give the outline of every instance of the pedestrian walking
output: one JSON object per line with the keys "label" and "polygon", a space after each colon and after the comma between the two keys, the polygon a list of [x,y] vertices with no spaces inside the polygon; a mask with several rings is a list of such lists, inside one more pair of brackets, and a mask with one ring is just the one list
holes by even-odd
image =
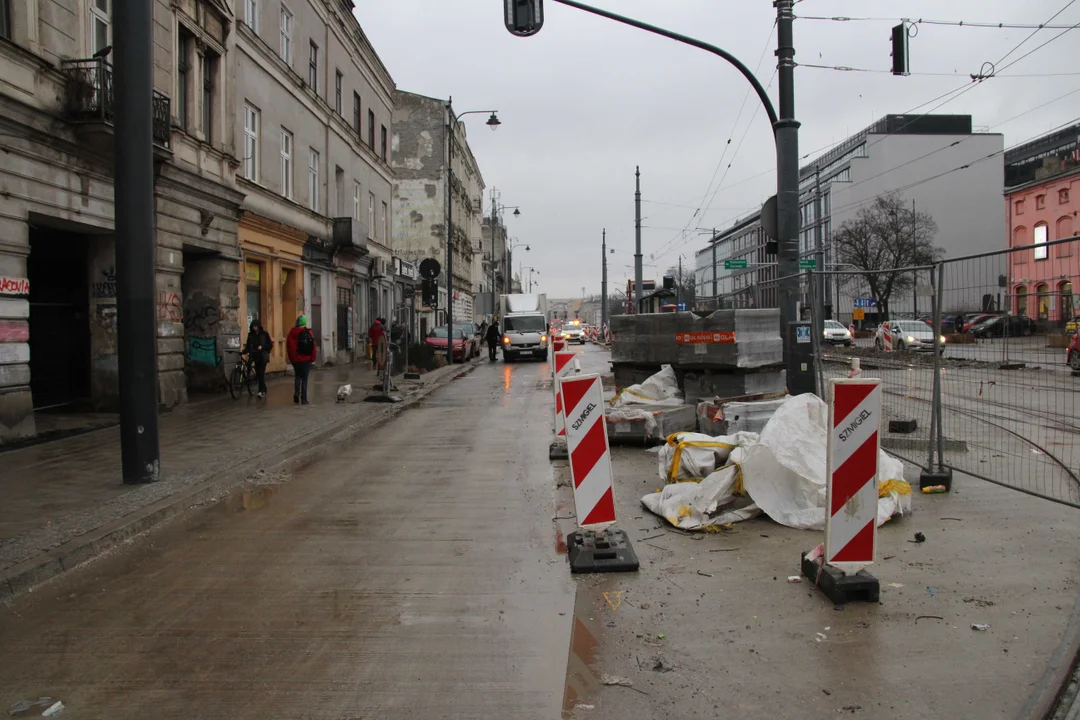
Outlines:
{"label": "pedestrian walking", "polygon": [[287,336],[287,352],[289,360],[292,364],[295,372],[293,402],[299,404],[308,405],[308,381],[311,368],[317,356],[317,349],[314,336],[308,325],[308,321],[305,315],[301,314]]}
{"label": "pedestrian walking", "polygon": [[265,378],[266,367],[268,363],[273,343],[272,339],[262,326],[260,319],[256,318],[251,322],[244,352],[248,354],[254,367],[258,382],[258,398],[265,398],[267,393]]}
{"label": "pedestrian walking", "polygon": [[368,332],[368,338],[372,351],[371,355],[373,370],[378,370],[378,357],[380,344],[385,336],[385,327],[381,318],[376,318]]}
{"label": "pedestrian walking", "polygon": [[488,327],[485,338],[487,342],[489,354],[489,360],[493,363],[496,359],[496,350],[501,337],[501,333],[497,322],[494,322]]}

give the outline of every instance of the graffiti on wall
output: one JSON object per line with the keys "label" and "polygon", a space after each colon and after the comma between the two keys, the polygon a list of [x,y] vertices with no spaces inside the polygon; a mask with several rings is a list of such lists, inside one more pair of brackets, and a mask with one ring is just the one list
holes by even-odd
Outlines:
{"label": "graffiti on wall", "polygon": [[9,295],[29,295],[30,284],[27,278],[0,276],[0,294]]}
{"label": "graffiti on wall", "polygon": [[182,305],[179,297],[176,293],[163,291],[159,293],[157,303],[158,319],[162,321],[180,322],[183,317]]}
{"label": "graffiti on wall", "polygon": [[217,305],[207,304],[205,305],[193,305],[184,316],[183,321],[186,329],[190,332],[201,332],[206,333],[211,332],[211,328],[220,322],[220,313]]}
{"label": "graffiti on wall", "polygon": [[96,299],[108,299],[116,297],[116,280],[114,267],[110,267],[102,271],[103,279],[100,281],[92,283],[92,296]]}
{"label": "graffiti on wall", "polygon": [[217,366],[220,361],[216,351],[216,338],[212,337],[200,337],[190,336],[188,343],[188,353],[187,358],[189,362],[202,364],[212,366]]}

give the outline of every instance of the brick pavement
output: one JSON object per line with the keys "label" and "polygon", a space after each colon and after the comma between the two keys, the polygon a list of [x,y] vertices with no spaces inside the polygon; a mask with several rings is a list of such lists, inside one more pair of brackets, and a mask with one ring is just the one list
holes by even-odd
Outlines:
{"label": "brick pavement", "polygon": [[[163,480],[152,485],[132,486],[122,484],[118,426],[0,454],[0,498],[0,572],[37,554],[162,500],[179,491],[220,473],[250,464],[253,473],[258,469],[260,458],[320,432],[372,420],[390,412],[390,406],[362,402],[377,379],[367,364],[313,370],[309,388],[310,406],[292,404],[292,378],[277,377],[268,383],[268,398],[262,400],[245,395],[235,402],[229,395],[191,402],[161,416],[159,427]],[[353,393],[346,404],[336,404],[336,390],[346,382],[353,384]],[[423,382],[428,385],[453,372],[451,367],[425,375]],[[410,384],[398,380],[403,390],[410,391]]]}

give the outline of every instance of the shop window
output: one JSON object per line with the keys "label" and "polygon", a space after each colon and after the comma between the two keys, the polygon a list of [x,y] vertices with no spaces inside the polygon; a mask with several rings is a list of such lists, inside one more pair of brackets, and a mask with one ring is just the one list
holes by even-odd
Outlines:
{"label": "shop window", "polygon": [[1027,287],[1024,285],[1020,285],[1015,288],[1016,308],[1016,314],[1019,315],[1024,316],[1028,315],[1028,308]]}
{"label": "shop window", "polygon": [[263,263],[248,261],[245,268],[245,293],[247,313],[247,325],[245,329],[250,327],[251,323],[257,319],[261,320],[263,312],[262,307],[262,289]]}
{"label": "shop window", "polygon": [[1037,318],[1040,320],[1047,320],[1049,316],[1049,303],[1050,299],[1048,290],[1048,286],[1044,283],[1041,283],[1036,286],[1037,306]]}

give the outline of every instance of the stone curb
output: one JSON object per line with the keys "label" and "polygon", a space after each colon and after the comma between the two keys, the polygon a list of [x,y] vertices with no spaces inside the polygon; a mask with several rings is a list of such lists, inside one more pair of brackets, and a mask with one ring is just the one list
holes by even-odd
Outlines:
{"label": "stone curb", "polygon": [[0,601],[10,599],[50,579],[84,564],[196,506],[210,502],[244,484],[255,470],[294,470],[325,456],[329,444],[348,439],[354,440],[403,412],[436,390],[479,367],[480,362],[471,362],[461,366],[447,366],[439,376],[399,404],[369,407],[381,409],[358,421],[355,416],[345,418],[288,444],[278,451],[264,455],[256,466],[244,461],[223,469],[165,498],[14,565],[0,573]]}

